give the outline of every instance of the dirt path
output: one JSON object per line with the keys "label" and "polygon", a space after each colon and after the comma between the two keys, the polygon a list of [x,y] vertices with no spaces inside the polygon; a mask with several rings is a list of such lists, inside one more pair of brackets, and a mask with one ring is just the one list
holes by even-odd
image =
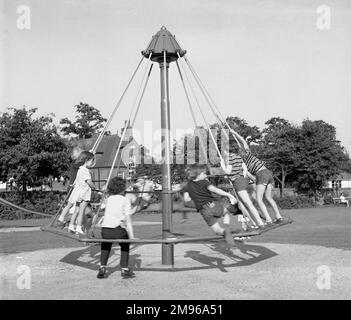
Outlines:
{"label": "dirt path", "polygon": [[[98,265],[99,247],[68,249],[55,249],[9,255],[0,257],[2,271],[1,282],[1,299],[151,299],[293,299],[351,299],[351,251],[315,246],[274,244],[270,243],[262,244],[252,243],[230,248],[223,242],[207,244],[186,244],[175,246],[175,265],[174,269],[160,265],[160,245],[139,246],[131,252],[131,263],[136,273],[136,278],[126,280],[121,279],[118,266],[119,254],[118,249],[111,259],[109,266],[109,278],[101,280],[96,278],[96,272]],[[17,273],[23,265],[29,268],[31,276],[30,289],[18,289],[18,283],[21,274]],[[319,272],[325,270],[325,266],[330,269],[330,289],[317,288]]]}

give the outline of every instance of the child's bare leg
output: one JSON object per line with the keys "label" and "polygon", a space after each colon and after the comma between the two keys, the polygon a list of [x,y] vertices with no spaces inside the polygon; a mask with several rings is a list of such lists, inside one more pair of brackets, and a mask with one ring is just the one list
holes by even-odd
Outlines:
{"label": "child's bare leg", "polygon": [[227,243],[231,244],[229,245],[234,245],[235,243],[231,233],[229,229],[229,224],[225,224],[225,228],[222,228],[218,222],[217,222],[211,226],[211,228],[217,235],[224,236]]}
{"label": "child's bare leg", "polygon": [[251,214],[252,214],[256,221],[259,226],[263,226],[264,224],[257,210],[253,204],[246,190],[241,190],[243,191],[239,191],[238,194],[240,198],[244,204],[249,210]]}
{"label": "child's bare leg", "polygon": [[77,219],[77,228],[81,228],[82,226],[84,214],[84,212],[87,206],[88,202],[86,201],[82,201],[79,207],[79,211]]}
{"label": "child's bare leg", "polygon": [[281,219],[282,217],[279,211],[279,209],[275,201],[272,196],[272,191],[273,185],[271,184],[269,184],[265,192],[265,197],[269,203],[272,207],[274,211],[275,215],[277,219]]}
{"label": "child's bare leg", "polygon": [[64,220],[67,214],[72,207],[73,205],[73,203],[68,202],[67,204],[62,211],[62,212],[58,219],[60,222],[64,222]]}
{"label": "child's bare leg", "polygon": [[226,209],[224,209],[223,223],[227,225],[231,224],[230,223],[230,214],[228,210]]}
{"label": "child's bare leg", "polygon": [[250,213],[243,204],[241,201],[239,204],[239,209],[242,211],[245,222],[246,220],[245,224],[247,222],[246,219],[248,219],[250,223],[251,222],[255,227],[257,225],[253,218],[252,217]]}
{"label": "child's bare leg", "polygon": [[223,236],[224,234],[224,230],[225,232],[224,227],[223,229],[217,221],[216,223],[211,226],[211,229],[218,235]]}
{"label": "child's bare leg", "polygon": [[264,194],[266,190],[266,186],[262,184],[258,184],[260,185],[257,185],[257,189],[256,193],[257,195],[256,199],[259,206],[266,220],[266,222],[272,222],[272,221],[271,217],[270,217],[266,206],[263,201],[263,194]]}
{"label": "child's bare leg", "polygon": [[73,214],[72,214],[69,226],[69,230],[74,231],[74,225],[76,221],[77,216],[79,212],[80,206],[77,205]]}

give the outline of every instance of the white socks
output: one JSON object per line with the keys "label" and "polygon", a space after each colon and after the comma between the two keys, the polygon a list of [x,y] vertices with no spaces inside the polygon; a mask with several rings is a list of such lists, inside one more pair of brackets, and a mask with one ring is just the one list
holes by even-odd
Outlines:
{"label": "white socks", "polygon": [[76,233],[84,234],[82,233],[84,233],[81,226],[77,226],[76,229]]}
{"label": "white socks", "polygon": [[224,225],[225,224],[228,224],[229,226],[230,222],[230,216],[231,215],[228,214],[224,215],[223,220]]}

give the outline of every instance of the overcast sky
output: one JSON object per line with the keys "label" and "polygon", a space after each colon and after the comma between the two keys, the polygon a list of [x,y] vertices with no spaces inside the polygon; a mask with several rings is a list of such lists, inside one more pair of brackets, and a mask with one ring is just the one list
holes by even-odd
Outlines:
{"label": "overcast sky", "polygon": [[[37,107],[40,115],[54,113],[57,120],[66,117],[73,119],[75,103],[86,102],[99,109],[106,118],[110,115],[141,57],[140,51],[145,49],[151,38],[163,25],[177,38],[200,77],[223,114],[244,118],[250,124],[263,128],[265,122],[275,115],[299,124],[303,119],[324,120],[337,128],[337,136],[347,149],[351,150],[350,110],[351,92],[351,0],[274,0],[270,1],[252,0],[226,0],[220,1],[198,0],[150,0],[146,1],[126,0],[45,0],[0,0],[1,6],[0,26],[2,31],[0,54],[0,111],[5,111],[7,107]],[[141,132],[145,121],[152,121],[153,131],[160,127],[160,109],[159,67],[155,65],[135,127]],[[192,128],[193,124],[174,62],[170,69],[170,103],[173,128]],[[144,68],[144,64],[111,126],[113,132],[120,128],[127,117],[133,104]],[[330,29],[317,28],[317,20],[322,15],[316,11],[320,5],[328,5],[331,11]],[[16,11],[19,5],[28,5],[31,14],[30,29],[18,29],[18,18],[22,15]],[[214,117],[206,110],[208,122],[214,122]],[[208,109],[205,103],[202,108]]]}

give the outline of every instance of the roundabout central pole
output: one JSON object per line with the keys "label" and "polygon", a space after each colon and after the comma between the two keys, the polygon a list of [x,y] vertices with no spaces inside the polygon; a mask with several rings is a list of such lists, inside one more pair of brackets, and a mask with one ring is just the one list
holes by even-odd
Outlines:
{"label": "roundabout central pole", "polygon": [[[171,146],[170,133],[170,105],[169,100],[168,77],[169,63],[166,57],[159,63],[160,69],[161,99],[161,131],[162,159],[163,159],[162,168],[162,238],[167,238],[172,231],[172,216],[173,208],[172,195],[170,192],[172,191],[171,180],[171,169],[170,171],[171,156],[170,152],[172,148]],[[174,265],[174,244],[162,244],[162,264],[167,265]]]}
{"label": "roundabout central pole", "polygon": [[[173,35],[163,26],[159,32],[153,36],[148,46],[145,51],[142,51],[142,55],[147,58],[151,58],[152,61],[159,63],[160,69],[161,106],[161,129],[162,159],[162,238],[165,239],[170,237],[172,233],[172,216],[173,208],[172,197],[171,174],[170,166],[171,162],[171,152],[172,148],[170,136],[170,113],[169,90],[168,72],[170,63],[185,55],[186,51],[181,48]],[[162,265],[174,265],[174,244],[162,244]]]}

